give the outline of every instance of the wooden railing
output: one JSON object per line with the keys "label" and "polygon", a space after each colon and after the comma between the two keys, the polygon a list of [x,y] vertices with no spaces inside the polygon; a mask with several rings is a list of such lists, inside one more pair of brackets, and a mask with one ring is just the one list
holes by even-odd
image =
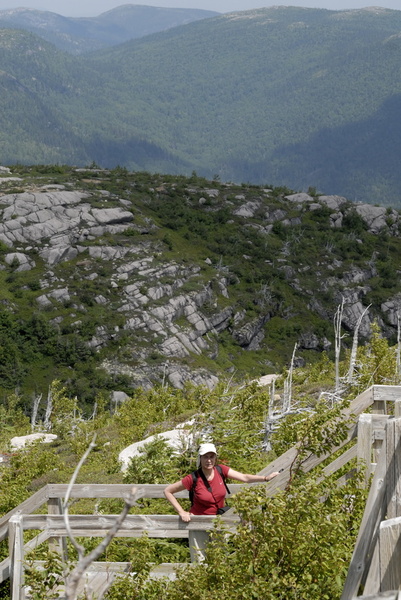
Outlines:
{"label": "wooden railing", "polygon": [[359,590],[363,587],[363,595],[358,598],[374,598],[387,597],[401,588],[401,417],[388,418],[385,428],[385,434],[366,505],[362,521],[341,600],[350,600],[358,597]]}
{"label": "wooden railing", "polygon": [[[401,486],[398,466],[401,461],[399,434],[401,426],[396,418],[387,416],[389,405],[396,416],[401,415],[401,386],[373,386],[353,400],[344,417],[354,416],[347,438],[335,451],[339,450],[355,438],[356,443],[325,467],[324,474],[331,475],[356,457],[366,467],[367,479],[374,473],[373,482],[360,532],[344,590],[342,600],[349,600],[356,596],[360,585],[365,585],[365,591],[380,591],[382,585],[390,585],[395,580],[388,565],[386,583],[377,584],[379,557],[376,541],[379,537],[380,524],[387,510],[396,521],[391,532],[387,521],[380,538],[384,547],[386,539],[401,527],[400,510]],[[0,519],[0,541],[9,538],[10,556],[0,563],[0,583],[10,576],[12,584],[11,600],[24,600],[24,569],[25,553],[47,540],[66,537],[64,518],[61,514],[61,501],[65,496],[68,485],[47,485]],[[139,537],[146,531],[150,537],[187,537],[189,530],[208,530],[214,526],[215,517],[200,516],[192,518],[189,523],[184,523],[177,515],[128,515],[117,536],[124,537]],[[115,515],[70,515],[70,526],[75,536],[102,537],[115,519]],[[297,448],[293,447],[264,468],[259,474],[267,474],[273,471],[283,471],[266,486],[266,493],[271,496],[288,484],[291,468],[297,456]],[[70,498],[124,498],[132,490],[132,485],[79,484],[72,487]],[[163,498],[164,485],[138,485],[142,498]],[[328,458],[328,455],[319,457],[312,455],[302,465],[306,473]],[[238,523],[238,518],[231,509],[222,518],[229,529],[234,529]],[[39,535],[24,544],[24,533],[26,529],[39,530]],[[237,493],[244,485],[230,484],[231,493]],[[386,560],[391,565],[398,549],[393,543],[392,556]],[[33,514],[47,504],[49,514]],[[383,479],[390,481],[388,489],[383,486]],[[182,498],[187,498],[187,491],[176,495]],[[384,460],[391,448],[390,462]],[[362,414],[370,407],[372,415]]]}

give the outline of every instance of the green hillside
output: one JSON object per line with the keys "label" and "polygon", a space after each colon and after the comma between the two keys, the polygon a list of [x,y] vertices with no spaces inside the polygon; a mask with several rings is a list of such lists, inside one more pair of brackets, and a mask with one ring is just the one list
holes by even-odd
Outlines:
{"label": "green hillside", "polygon": [[[182,160],[191,160],[198,171],[209,176],[218,173],[222,180],[283,183],[300,190],[312,185],[327,193],[339,193],[365,201],[370,185],[369,202],[397,202],[398,169],[394,168],[397,110],[399,57],[397,35],[401,21],[401,14],[395,11],[359,11],[341,12],[305,9],[273,8],[246,12],[194,24],[110,50],[97,57],[98,64],[112,72],[119,65],[120,83],[113,92],[124,97],[130,84],[134,104],[145,98],[149,111],[159,110],[159,118],[146,119],[147,137],[159,141]],[[374,188],[367,164],[373,168],[379,186],[386,178],[387,197]]]}
{"label": "green hillside", "polygon": [[105,47],[116,45],[132,39],[138,38],[197,20],[217,16],[218,12],[197,9],[175,8],[164,8],[153,6],[125,4],[93,17],[84,17],[76,18],[63,16],[53,12],[20,8],[5,10],[0,10],[0,27],[21,29],[33,33],[50,42],[62,50],[74,55],[95,51]]}
{"label": "green hillside", "polygon": [[296,365],[314,363],[324,351],[333,357],[334,347],[333,318],[338,306],[344,301],[343,327],[350,333],[344,347],[351,346],[351,335],[362,312],[369,307],[359,332],[361,341],[368,340],[373,322],[377,321],[386,339],[396,340],[401,291],[400,215],[396,210],[353,204],[343,198],[318,196],[315,191],[295,197],[289,189],[220,183],[193,175],[189,178],[128,171],[120,167],[110,171],[94,168],[78,169],[54,165],[33,167],[14,166],[11,173],[0,176],[0,302],[0,371],[2,392],[19,389],[28,403],[32,393],[45,393],[52,379],[66,381],[88,411],[99,393],[159,385],[166,381],[179,388],[191,383],[212,387],[227,377],[236,381],[281,371],[289,364],[296,343]]}
{"label": "green hillside", "polygon": [[400,103],[400,47],[401,11],[374,9],[343,11],[276,7],[223,15],[194,22],[85,56],[74,57],[23,31],[0,29],[0,68],[4,90],[1,100],[2,162],[88,164],[95,162],[105,168],[123,167],[153,172],[190,175],[193,170],[209,179],[219,175],[220,180],[289,187],[298,191],[314,187],[321,193],[342,195],[351,200],[398,207],[401,184],[397,156]]}

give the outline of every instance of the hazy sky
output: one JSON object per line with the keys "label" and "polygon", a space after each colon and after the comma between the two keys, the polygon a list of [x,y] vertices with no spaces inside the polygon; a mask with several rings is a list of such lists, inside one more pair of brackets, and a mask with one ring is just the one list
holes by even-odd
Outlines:
{"label": "hazy sky", "polygon": [[362,8],[368,6],[377,6],[401,10],[401,0],[290,0],[286,1],[276,0],[223,0],[139,0],[135,2],[112,0],[0,0],[0,10],[22,7],[51,11],[66,16],[94,16],[121,5],[128,4],[146,5],[164,7],[197,8],[222,12],[238,11],[277,5],[324,8],[333,9]]}

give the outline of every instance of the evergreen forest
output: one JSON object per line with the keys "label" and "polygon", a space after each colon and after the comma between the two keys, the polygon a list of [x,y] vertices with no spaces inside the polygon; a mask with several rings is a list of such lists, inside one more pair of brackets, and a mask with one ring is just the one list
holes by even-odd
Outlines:
{"label": "evergreen forest", "polygon": [[94,162],[105,168],[124,168],[189,176],[193,170],[210,179],[217,175],[221,181],[290,187],[303,192],[313,185],[320,193],[342,195],[353,201],[399,207],[398,145],[400,101],[399,52],[400,11],[376,8],[346,11],[284,7],[273,7],[201,19],[126,42],[76,56],[24,29],[0,28],[1,110],[1,163],[6,164],[66,164],[80,166]]}

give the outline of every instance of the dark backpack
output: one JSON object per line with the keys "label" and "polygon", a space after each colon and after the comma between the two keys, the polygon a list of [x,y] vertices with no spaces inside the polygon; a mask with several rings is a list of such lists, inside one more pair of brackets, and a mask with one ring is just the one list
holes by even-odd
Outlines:
{"label": "dark backpack", "polygon": [[[191,488],[189,491],[189,497],[192,507],[194,500],[194,496],[196,483],[198,478],[201,477],[205,484],[205,485],[209,492],[213,493],[212,492],[211,488],[208,482],[201,469],[199,469],[191,473],[193,483]],[[230,494],[230,491],[226,483],[226,479],[224,475],[220,465],[216,465],[216,469],[220,475],[222,479],[228,494]]]}

